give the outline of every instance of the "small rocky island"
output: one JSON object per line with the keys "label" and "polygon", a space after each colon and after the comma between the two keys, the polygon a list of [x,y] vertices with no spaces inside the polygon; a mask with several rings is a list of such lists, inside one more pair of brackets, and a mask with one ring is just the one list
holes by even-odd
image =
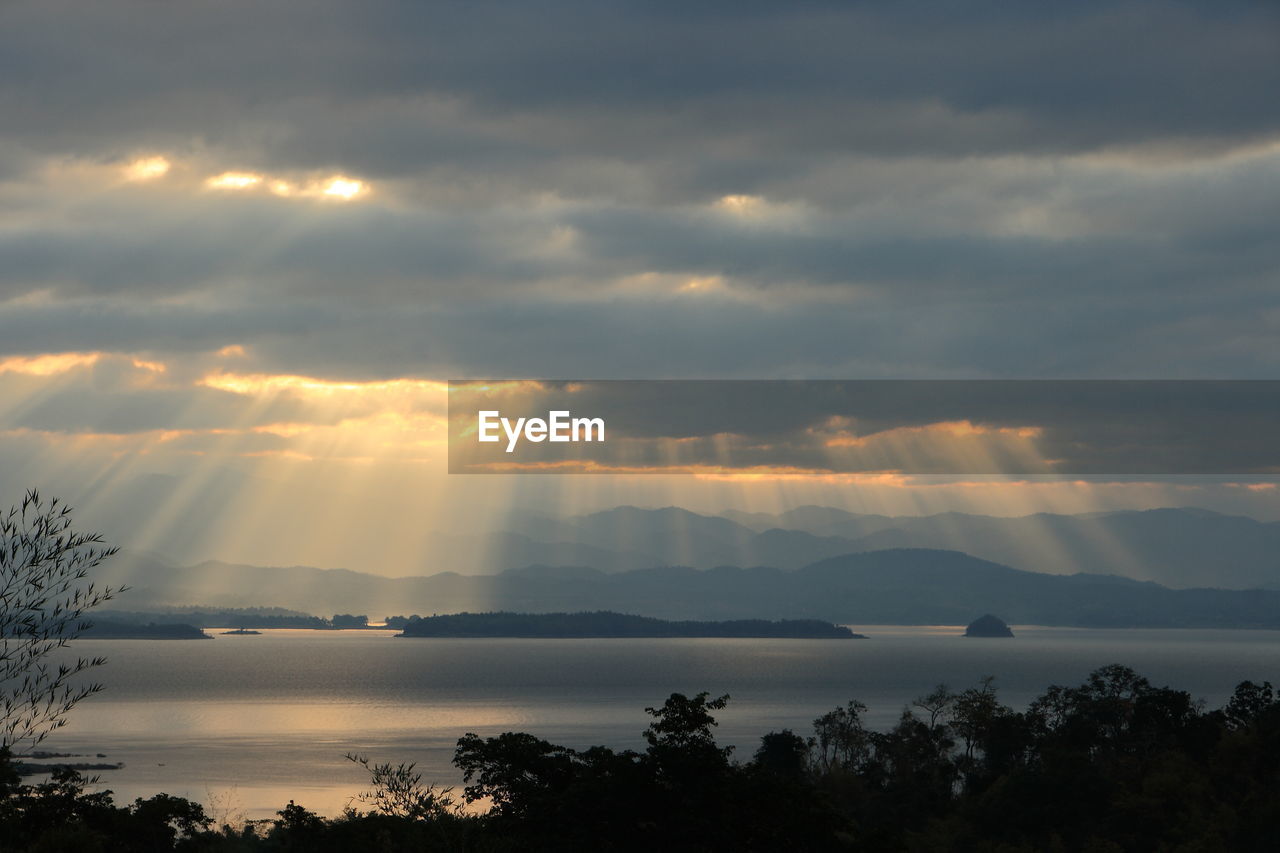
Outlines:
{"label": "small rocky island", "polygon": [[998,638],[1013,637],[1013,633],[1009,626],[1001,619],[991,614],[986,614],[969,624],[964,633],[964,637],[994,637]]}
{"label": "small rocky island", "polygon": [[845,627],[818,620],[788,620],[672,621],[607,611],[591,612],[531,614],[504,612],[450,614],[427,617],[410,617],[399,637],[491,637],[536,638],[692,638],[699,637],[754,638],[866,639]]}

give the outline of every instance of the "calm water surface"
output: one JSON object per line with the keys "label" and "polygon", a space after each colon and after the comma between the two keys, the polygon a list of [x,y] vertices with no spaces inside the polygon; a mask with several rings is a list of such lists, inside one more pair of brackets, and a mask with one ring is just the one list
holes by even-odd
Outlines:
{"label": "calm water surface", "polygon": [[961,639],[958,628],[868,626],[863,641],[703,639],[532,640],[524,639],[396,639],[391,631],[268,630],[260,636],[219,636],[213,641],[78,640],[78,654],[105,654],[110,662],[98,672],[107,690],[81,704],[66,727],[47,741],[43,749],[108,755],[99,761],[124,762],[125,768],[101,774],[120,802],[162,791],[210,803],[218,817],[269,817],[290,799],[328,815],[340,811],[365,782],[360,769],[342,759],[346,752],[360,752],[377,761],[416,761],[428,781],[456,785],[461,778],[450,762],[455,742],[465,731],[491,735],[515,729],[578,748],[596,744],[642,749],[647,706],[659,705],[670,692],[731,694],[730,706],[719,716],[718,738],[748,758],[762,733],[786,727],[808,735],[813,718],[855,697],[870,706],[870,724],[887,728],[907,702],[941,682],[960,689],[994,674],[1004,702],[1021,707],[1051,684],[1077,684],[1096,667],[1120,661],[1158,683],[1184,689],[1216,706],[1244,679],[1280,681],[1280,632],[1201,630],[1090,630],[1015,626],[1015,640]]}

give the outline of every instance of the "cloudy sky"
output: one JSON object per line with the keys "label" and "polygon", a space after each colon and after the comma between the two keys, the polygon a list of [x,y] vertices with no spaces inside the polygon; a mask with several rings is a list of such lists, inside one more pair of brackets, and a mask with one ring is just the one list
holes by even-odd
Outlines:
{"label": "cloudy sky", "polygon": [[[734,378],[1275,378],[1280,367],[1280,106],[1280,6],[1261,2],[894,3],[356,2],[41,2],[0,8],[0,482],[10,494],[34,484],[111,504],[165,481],[168,514],[285,512],[261,496],[307,493],[294,521],[350,518],[354,497],[393,494],[422,513],[461,502],[494,503],[493,484],[458,483],[442,473],[443,380],[453,377]],[[218,535],[260,544],[204,549],[251,558],[273,541],[273,560],[304,541],[240,519]],[[661,500],[612,484],[607,499]],[[128,544],[146,544],[136,525],[121,527]],[[387,525],[408,523],[386,503]]]}

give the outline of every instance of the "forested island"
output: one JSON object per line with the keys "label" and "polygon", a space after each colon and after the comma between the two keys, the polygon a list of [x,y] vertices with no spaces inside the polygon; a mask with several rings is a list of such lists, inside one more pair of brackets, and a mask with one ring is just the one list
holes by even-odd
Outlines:
{"label": "forested island", "polygon": [[609,611],[538,614],[503,612],[449,614],[426,617],[413,616],[404,621],[400,637],[497,637],[530,638],[797,638],[820,639],[864,639],[846,627],[819,620],[788,620],[670,621]]}
{"label": "forested island", "polygon": [[197,639],[214,639],[200,628],[187,624],[170,623],[166,624],[150,623],[144,624],[120,621],[94,619],[82,634],[84,638],[101,639],[174,639],[178,640]]}
{"label": "forested island", "polygon": [[103,614],[112,621],[134,624],[157,623],[180,623],[200,628],[218,628],[230,626],[247,629],[310,628],[314,629],[332,627],[331,622],[325,618],[298,611],[275,607],[218,608],[190,607],[175,607],[153,610],[104,610]]}

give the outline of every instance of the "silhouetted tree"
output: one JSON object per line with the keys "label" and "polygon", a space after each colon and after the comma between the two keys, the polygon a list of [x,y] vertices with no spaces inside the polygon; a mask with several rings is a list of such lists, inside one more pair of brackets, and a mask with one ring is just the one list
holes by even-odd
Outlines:
{"label": "silhouetted tree", "polygon": [[0,520],[0,749],[23,743],[34,745],[65,723],[66,714],[80,701],[101,690],[101,684],[78,684],[78,676],[106,662],[99,656],[54,664],[53,655],[90,626],[84,615],[124,589],[99,588],[87,578],[90,571],[118,550],[102,546],[101,534],[80,534],[71,529],[71,510],[56,499],[45,502],[33,489]]}
{"label": "silhouetted tree", "polygon": [[699,753],[714,754],[726,761],[733,747],[720,748],[716,745],[712,728],[718,724],[711,712],[722,710],[731,698],[726,694],[713,700],[708,700],[709,693],[703,692],[690,698],[678,693],[672,693],[661,708],[647,707],[645,711],[655,718],[644,733],[651,755],[657,757],[667,752],[685,755]]}
{"label": "silhouetted tree", "polygon": [[761,744],[754,755],[754,762],[761,769],[785,779],[794,781],[803,777],[807,769],[808,745],[805,739],[787,729],[777,732],[771,732],[761,737]]}
{"label": "silhouetted tree", "polygon": [[946,721],[957,697],[945,684],[939,684],[929,694],[916,698],[913,702],[913,707],[918,708],[928,714],[928,724],[931,729],[936,729]]}
{"label": "silhouetted tree", "polygon": [[371,764],[368,758],[360,755],[348,754],[347,759],[361,766],[369,773],[372,786],[370,790],[361,793],[358,798],[381,814],[415,820],[437,820],[456,815],[461,806],[453,799],[451,787],[439,788],[422,783],[421,774],[415,771],[415,764]]}
{"label": "silhouetted tree", "polygon": [[824,772],[829,773],[838,769],[856,770],[861,768],[870,757],[872,745],[872,733],[865,728],[860,716],[869,709],[861,702],[852,699],[846,706],[837,708],[813,721],[815,734],[811,742],[811,747],[815,752],[817,765]]}
{"label": "silhouetted tree", "polygon": [[788,731],[767,733],[751,762],[734,764],[714,739],[715,713],[726,700],[675,694],[650,713],[646,752],[566,748],[523,733],[460,738],[455,760],[466,776],[468,801],[491,800],[488,813],[462,814],[420,780],[412,765],[370,765],[373,811],[348,810],[326,819],[291,801],[268,827],[213,830],[199,805],[162,795],[117,808],[107,792],[89,793],[78,773],[63,769],[42,785],[22,786],[0,760],[0,852],[42,850],[181,851],[304,851],[310,853],[351,850],[602,851],[834,850],[901,851],[969,850],[1008,853],[1027,851],[1268,851],[1280,849],[1280,706],[1269,684],[1242,683],[1225,707],[1207,713],[1183,691],[1154,686],[1131,670],[1115,665],[1096,670],[1078,687],[1053,686],[1021,713],[999,703],[991,679],[962,692],[936,691],[905,710],[890,731],[867,732],[860,719],[866,708],[855,701],[818,718],[809,742]]}

